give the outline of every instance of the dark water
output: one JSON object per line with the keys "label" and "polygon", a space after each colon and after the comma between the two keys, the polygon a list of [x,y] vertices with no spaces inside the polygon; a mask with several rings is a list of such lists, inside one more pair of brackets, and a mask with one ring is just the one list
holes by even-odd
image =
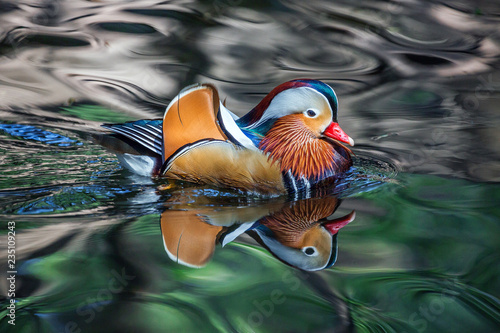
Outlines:
{"label": "dark water", "polygon": [[[491,332],[500,330],[499,232],[500,172],[499,126],[500,84],[500,6],[496,1],[332,2],[217,0],[213,1],[57,1],[0,1],[0,216],[2,223],[0,266],[2,301],[0,331],[22,332],[386,332]],[[281,198],[267,199],[214,189],[137,177],[122,169],[113,155],[91,141],[89,134],[98,131],[101,123],[161,117],[166,106],[182,87],[197,82],[213,82],[227,98],[227,107],[241,115],[253,107],[275,85],[299,77],[320,79],[334,87],[340,100],[339,124],[356,141],[357,169],[348,178],[351,187],[336,195],[305,202],[285,202]],[[234,224],[284,211],[305,213],[309,219],[340,218],[355,210],[356,219],[343,227],[335,238],[336,262],[331,268],[308,272],[285,265],[253,229],[239,235]],[[7,243],[8,221],[16,222],[16,326],[8,324]],[[198,241],[208,247],[189,259],[196,269],[173,261],[165,250],[164,237],[176,237],[184,233],[183,247]],[[215,233],[200,220],[180,231],[168,227],[190,215],[218,221],[220,230]]]}

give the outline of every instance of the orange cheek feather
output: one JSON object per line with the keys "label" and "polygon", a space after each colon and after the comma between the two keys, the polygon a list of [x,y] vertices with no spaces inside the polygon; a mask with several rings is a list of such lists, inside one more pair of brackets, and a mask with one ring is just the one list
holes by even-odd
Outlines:
{"label": "orange cheek feather", "polygon": [[329,112],[322,112],[318,117],[314,118],[309,118],[301,114],[293,115],[294,116],[301,120],[306,128],[310,130],[316,137],[319,137],[322,133],[322,132],[326,127],[328,125],[331,123],[331,117]]}

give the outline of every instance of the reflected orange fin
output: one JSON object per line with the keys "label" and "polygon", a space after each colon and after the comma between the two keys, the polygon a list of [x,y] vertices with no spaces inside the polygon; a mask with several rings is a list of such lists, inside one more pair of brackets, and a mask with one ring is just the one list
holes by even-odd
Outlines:
{"label": "reflected orange fin", "polygon": [[161,228],[165,249],[170,258],[174,261],[186,266],[199,268],[205,266],[214,254],[217,237],[224,227],[210,225],[202,221],[204,219],[195,211],[166,210],[161,216]]}

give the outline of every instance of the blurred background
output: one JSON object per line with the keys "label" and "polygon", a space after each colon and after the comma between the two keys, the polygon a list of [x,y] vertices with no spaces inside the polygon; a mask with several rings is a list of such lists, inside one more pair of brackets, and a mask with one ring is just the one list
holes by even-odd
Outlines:
{"label": "blurred background", "polygon": [[[272,332],[492,332],[500,329],[499,303],[500,139],[500,4],[496,1],[261,1],[230,0],[189,1],[32,1],[0,1],[0,220],[2,224],[0,263],[2,306],[0,313],[2,331],[29,332],[197,331]],[[334,268],[309,274],[283,264],[245,236],[215,252],[212,261],[199,270],[173,263],[164,251],[159,221],[163,208],[264,206],[265,199],[186,184],[169,184],[171,190],[158,192],[157,187],[166,183],[134,176],[121,168],[115,156],[89,140],[102,123],[161,117],[167,104],[185,86],[203,81],[215,84],[229,109],[243,116],[277,85],[293,78],[316,78],[333,86],[340,100],[339,124],[356,141],[355,154],[374,163],[390,165],[392,182],[364,188],[345,196],[337,214],[343,215],[355,209],[358,217],[338,234],[339,256]],[[7,324],[7,272],[7,221],[16,221],[17,299],[16,327]]]}

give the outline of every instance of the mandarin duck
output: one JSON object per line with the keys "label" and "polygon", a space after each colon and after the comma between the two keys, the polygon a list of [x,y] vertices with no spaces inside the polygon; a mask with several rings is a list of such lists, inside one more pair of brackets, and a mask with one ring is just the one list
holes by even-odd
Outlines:
{"label": "mandarin duck", "polygon": [[354,145],[353,141],[340,127],[337,121],[338,102],[334,89],[319,80],[302,79],[286,82],[276,87],[252,110],[240,118],[226,108],[220,100],[216,88],[209,84],[200,84],[187,87],[176,96],[167,107],[163,119],[134,121],[122,124],[103,124],[104,128],[114,132],[113,139],[99,139],[100,143],[115,152],[122,163],[129,169],[138,174],[186,181],[266,194],[281,194],[308,191],[329,180],[336,179],[352,165],[351,152],[344,144]]}
{"label": "mandarin duck", "polygon": [[263,205],[237,208],[231,207],[210,207],[194,209],[166,209],[161,216],[161,230],[166,253],[173,261],[186,266],[198,268],[205,266],[213,255],[217,244],[224,246],[231,242],[244,233],[247,233],[278,259],[286,264],[303,270],[312,271],[324,269],[332,266],[337,258],[337,236],[340,229],[355,219],[354,211],[340,218],[328,219],[339,206],[340,200],[332,196],[320,198],[305,199],[286,203],[267,203]]}

